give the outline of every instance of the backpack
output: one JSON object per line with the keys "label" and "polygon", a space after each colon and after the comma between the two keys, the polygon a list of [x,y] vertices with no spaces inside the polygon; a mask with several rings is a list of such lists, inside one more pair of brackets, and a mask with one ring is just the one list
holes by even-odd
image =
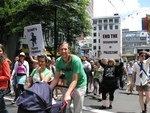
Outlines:
{"label": "backpack", "polygon": [[19,97],[16,103],[18,106],[18,112],[16,113],[50,113],[50,110],[52,106],[52,91],[47,83],[43,82],[36,82],[29,88],[24,90],[22,93]]}

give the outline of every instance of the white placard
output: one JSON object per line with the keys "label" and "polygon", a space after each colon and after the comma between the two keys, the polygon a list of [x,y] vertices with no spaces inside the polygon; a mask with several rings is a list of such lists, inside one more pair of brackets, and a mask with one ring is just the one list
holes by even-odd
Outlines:
{"label": "white placard", "polygon": [[119,59],[119,57],[120,59],[119,54],[122,53],[122,43],[121,39],[122,41],[121,31],[119,30],[107,30],[105,31],[100,31],[100,44],[102,55],[101,57],[104,58],[110,58]]}
{"label": "white placard", "polygon": [[35,24],[37,25],[33,25],[24,27],[24,36],[26,39],[28,44],[29,50],[29,55],[32,56],[45,55],[44,49],[44,45],[42,31],[41,24]]}

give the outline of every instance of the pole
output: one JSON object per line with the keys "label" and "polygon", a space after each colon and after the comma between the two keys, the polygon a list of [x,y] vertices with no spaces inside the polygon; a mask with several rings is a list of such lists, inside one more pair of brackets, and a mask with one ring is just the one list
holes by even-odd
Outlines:
{"label": "pole", "polygon": [[56,5],[54,9],[55,13],[54,16],[55,14],[54,21],[54,56],[57,57],[57,49],[58,41],[58,37],[57,24],[57,8]]}

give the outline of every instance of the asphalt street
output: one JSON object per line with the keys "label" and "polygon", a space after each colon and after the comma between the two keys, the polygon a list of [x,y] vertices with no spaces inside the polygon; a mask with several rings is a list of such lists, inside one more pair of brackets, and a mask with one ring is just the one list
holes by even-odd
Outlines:
{"label": "asphalt street", "polygon": [[[99,106],[103,103],[102,102],[98,102],[97,99],[93,99],[92,97],[92,93],[91,93],[86,97],[85,98],[83,110],[83,113],[141,113],[140,106],[138,100],[138,96],[136,91],[133,92],[133,94],[129,95],[128,96],[125,90],[119,90],[119,89],[115,91],[115,96],[113,104],[113,108],[111,109],[99,110]],[[9,113],[17,113],[17,106],[15,104],[11,104],[11,100],[15,97],[8,95],[4,97],[6,98],[5,99],[6,103]],[[148,105],[148,109],[149,108],[147,113],[150,113],[150,102]],[[108,106],[108,103],[107,104]]]}

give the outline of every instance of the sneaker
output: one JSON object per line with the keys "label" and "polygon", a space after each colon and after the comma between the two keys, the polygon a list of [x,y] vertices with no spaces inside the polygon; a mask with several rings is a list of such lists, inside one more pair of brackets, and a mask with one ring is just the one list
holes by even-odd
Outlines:
{"label": "sneaker", "polygon": [[92,98],[96,98],[96,97],[95,93],[92,97]]}
{"label": "sneaker", "polygon": [[98,99],[98,102],[101,102],[102,100],[103,99]]}
{"label": "sneaker", "polygon": [[16,104],[16,101],[12,100],[14,101],[11,101],[12,104]]}
{"label": "sneaker", "polygon": [[102,106],[104,105],[100,106],[99,110],[100,109],[106,109],[106,106]]}
{"label": "sneaker", "polygon": [[145,111],[145,110],[141,112],[143,113],[148,113]]}
{"label": "sneaker", "polygon": [[108,105],[110,106],[107,108],[112,109],[112,105]]}

